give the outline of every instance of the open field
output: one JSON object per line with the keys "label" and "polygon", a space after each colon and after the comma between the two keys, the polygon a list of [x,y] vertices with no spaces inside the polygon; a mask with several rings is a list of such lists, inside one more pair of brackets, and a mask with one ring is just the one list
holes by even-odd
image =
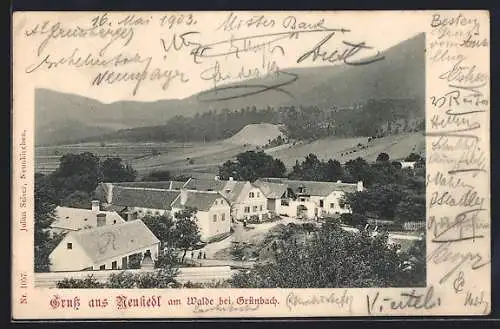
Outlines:
{"label": "open field", "polygon": [[[239,145],[225,141],[197,143],[111,143],[102,146],[98,143],[92,143],[46,147],[37,147],[35,153],[35,168],[37,172],[48,173],[56,169],[59,163],[59,158],[64,154],[73,153],[91,152],[103,158],[114,156],[120,157],[132,165],[138,172],[140,176],[154,170],[168,170],[175,174],[191,175],[195,177],[213,177],[217,172],[217,167],[226,161],[234,158],[238,153],[257,149],[251,145]],[[265,150],[269,154],[282,160],[290,170],[297,160],[301,161],[310,153],[314,153],[321,159],[326,160],[333,158],[343,163],[361,156],[368,161],[374,161],[379,153],[384,152],[388,153],[392,159],[400,159],[406,157],[410,152],[425,153],[425,140],[422,133],[412,133],[410,134],[394,135],[376,139],[370,142],[365,137],[347,138],[331,138],[310,142],[299,142],[294,145],[288,144]]]}

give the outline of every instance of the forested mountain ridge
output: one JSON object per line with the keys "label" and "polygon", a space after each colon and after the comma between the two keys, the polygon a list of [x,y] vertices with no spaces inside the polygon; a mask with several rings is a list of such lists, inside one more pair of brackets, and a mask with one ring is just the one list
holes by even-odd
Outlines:
{"label": "forested mountain ridge", "polygon": [[[372,102],[386,102],[391,109],[385,109],[379,114],[370,114],[370,118],[374,118],[387,125],[386,119],[410,120],[423,117],[425,106],[425,38],[423,33],[394,46],[383,53],[385,59],[368,65],[358,66],[341,65],[284,69],[300,77],[293,83],[283,87],[293,99],[284,94],[271,91],[229,100],[207,103],[200,101],[200,93],[181,100],[161,100],[154,102],[123,101],[107,104],[89,98],[42,89],[36,90],[36,145],[63,143],[73,141],[84,140],[88,137],[104,134],[103,138],[134,140],[179,140],[179,134],[164,133],[179,124],[194,125],[199,132],[195,140],[205,140],[228,138],[248,124],[265,122],[286,124],[287,116],[290,124],[295,114],[297,120],[296,125],[305,126],[307,130],[318,129],[315,125],[321,116],[326,116],[328,123],[323,123],[331,135],[335,125],[334,134],[350,135],[356,122],[367,122],[366,117],[357,119],[356,116],[367,114],[370,108],[381,108]],[[197,126],[200,120],[214,115],[215,111],[224,114],[227,123],[214,122],[207,128]],[[291,126],[290,135],[297,137],[304,134]],[[250,79],[243,83],[259,83],[259,79]],[[341,109],[358,110],[348,114]],[[321,114],[306,114],[310,109]],[[111,132],[125,128],[116,135]],[[399,102],[405,102],[404,107],[398,106]],[[316,120],[311,127],[310,120]],[[341,122],[348,127],[341,127]]]}

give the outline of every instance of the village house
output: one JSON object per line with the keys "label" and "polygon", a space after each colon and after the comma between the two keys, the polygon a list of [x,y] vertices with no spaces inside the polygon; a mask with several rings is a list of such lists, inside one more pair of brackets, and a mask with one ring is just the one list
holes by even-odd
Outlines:
{"label": "village house", "polygon": [[216,176],[214,180],[206,179],[190,179],[183,187],[189,190],[210,191],[217,191],[228,200],[231,208],[231,218],[238,220],[257,218],[261,220],[269,214],[267,207],[267,199],[261,189],[257,186],[247,181],[236,181],[231,178],[228,180],[221,180]]}
{"label": "village house", "polygon": [[186,208],[192,208],[196,209],[195,219],[199,228],[202,241],[207,241],[216,237],[224,235],[229,233],[231,229],[230,208],[229,202],[221,195],[215,191],[194,191],[183,188],[176,199],[172,202],[172,211],[174,214]]}
{"label": "village house", "polygon": [[64,233],[81,230],[82,229],[94,228],[100,225],[108,225],[121,224],[125,222],[123,218],[115,211],[101,211],[99,201],[97,200],[92,200],[92,209],[85,209],[59,206],[54,209],[55,220],[51,223],[50,228],[53,233]]}
{"label": "village house", "polygon": [[105,199],[108,209],[112,208],[117,210],[121,208],[121,213],[128,220],[140,219],[146,216],[166,216],[171,215],[171,203],[179,196],[180,190],[171,190],[137,187],[114,186],[108,183],[107,197]]}
{"label": "village house", "polygon": [[[363,191],[363,183],[359,182],[354,184],[349,183],[335,182],[300,181],[281,178],[261,178],[255,182],[255,185],[260,186],[262,190],[266,192],[266,197],[268,197],[268,202],[274,203],[276,211],[278,214],[290,217],[306,218],[310,219],[342,214],[351,212],[349,205],[345,205],[341,201],[345,194]],[[286,185],[286,191],[279,195],[283,190],[283,185]],[[275,204],[279,199],[279,205]]]}
{"label": "village house", "polygon": [[136,255],[150,254],[153,259],[157,259],[159,253],[160,241],[148,228],[140,219],[132,221],[113,225],[104,225],[104,223],[99,221],[97,227],[77,231],[69,232],[50,254],[49,259],[51,263],[50,271],[71,271],[92,270],[125,269],[129,268],[130,257]]}
{"label": "village house", "polygon": [[265,181],[258,179],[253,184],[259,188],[267,199],[266,203],[267,209],[270,213],[275,214],[283,214],[287,211],[281,209],[282,205],[281,199],[288,200],[288,189],[286,184]]}

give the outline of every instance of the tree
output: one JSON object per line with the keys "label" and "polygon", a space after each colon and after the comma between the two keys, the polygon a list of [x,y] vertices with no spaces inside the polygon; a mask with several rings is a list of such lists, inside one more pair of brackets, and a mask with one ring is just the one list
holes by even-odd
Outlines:
{"label": "tree", "polygon": [[185,257],[188,250],[192,248],[201,242],[200,237],[199,228],[196,222],[196,210],[191,208],[187,208],[178,212],[174,215],[176,219],[175,224],[173,235],[173,240],[176,248],[183,250],[183,254],[181,262],[184,262]]}
{"label": "tree", "polygon": [[113,158],[108,158],[102,162],[100,167],[102,175],[102,180],[106,182],[121,182],[134,181],[136,177],[137,173],[129,164],[123,164],[122,158],[116,157],[111,157]]}
{"label": "tree", "polygon": [[96,189],[98,183],[101,179],[100,162],[98,157],[91,153],[87,152],[79,154],[67,154],[61,157],[59,167],[50,177],[51,182],[55,189],[58,193],[58,197],[61,199],[75,191],[79,190],[90,194],[92,192]]}
{"label": "tree", "polygon": [[61,205],[63,206],[76,208],[89,209],[91,208],[91,199],[88,193],[81,191],[75,191],[65,197],[61,200]]}
{"label": "tree", "polygon": [[161,242],[162,249],[164,245],[171,246],[173,242],[174,236],[173,227],[174,229],[174,222],[172,218],[168,216],[145,216],[142,220],[144,223],[153,233]]}
{"label": "tree", "polygon": [[376,161],[379,162],[388,162],[390,159],[389,155],[387,153],[383,152],[381,153],[377,156],[377,157]]}
{"label": "tree", "polygon": [[327,181],[331,181],[334,182],[338,180],[342,180],[344,177],[344,171],[339,161],[331,159],[327,162],[325,173],[325,177]]}
{"label": "tree", "polygon": [[411,193],[407,193],[397,205],[396,205],[394,213],[395,215],[395,219],[401,224],[408,221],[426,221],[426,198],[425,193],[418,195]]}
{"label": "tree", "polygon": [[345,172],[346,170],[344,181],[353,183],[359,181],[363,181],[364,186],[370,186],[374,179],[373,171],[367,161],[360,157],[349,161],[345,163]]}
{"label": "tree", "polygon": [[156,170],[151,172],[142,178],[142,181],[167,181],[171,180],[171,175],[170,171],[166,170]]}
{"label": "tree", "polygon": [[356,233],[343,231],[338,225],[331,224],[323,226],[301,245],[297,245],[290,241],[284,241],[285,246],[275,253],[275,261],[264,264],[256,265],[251,271],[237,273],[233,278],[232,283],[234,287],[245,288],[342,288],[369,287],[384,287],[405,286],[399,279],[402,274],[401,264],[403,259],[399,257],[396,248],[387,244],[388,235],[384,234],[373,236],[371,231],[362,230]]}
{"label": "tree", "polygon": [[54,199],[56,199],[56,193],[46,176],[39,174],[35,174],[34,205],[34,248],[35,253],[34,262],[35,272],[48,272],[50,268],[49,256],[52,251],[62,239],[62,235],[51,236],[50,231],[49,233],[50,226],[54,220],[55,213],[54,212],[55,208]]}
{"label": "tree", "polygon": [[397,184],[381,185],[375,184],[372,187],[361,192],[349,193],[345,194],[342,201],[343,202],[351,207],[353,213],[368,215],[369,214],[375,215],[385,220],[391,220],[394,218],[396,206],[402,199],[404,195],[402,186]]}
{"label": "tree", "polygon": [[219,176],[223,179],[228,179],[232,177],[237,180],[247,180],[252,182],[261,177],[284,177],[286,171],[286,167],[282,161],[264,153],[264,151],[247,151],[237,155],[236,161],[227,160],[219,169]]}
{"label": "tree", "polygon": [[405,159],[405,161],[412,162],[416,162],[422,159],[422,157],[418,154],[412,152],[412,153],[409,154]]}

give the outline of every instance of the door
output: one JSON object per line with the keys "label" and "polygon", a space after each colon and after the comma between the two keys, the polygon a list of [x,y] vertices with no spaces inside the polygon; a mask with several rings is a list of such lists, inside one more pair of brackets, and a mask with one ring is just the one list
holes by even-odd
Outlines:
{"label": "door", "polygon": [[127,269],[128,265],[128,257],[123,257],[122,260],[122,269]]}
{"label": "door", "polygon": [[117,269],[117,261],[113,261],[112,264],[112,269],[115,270]]}

